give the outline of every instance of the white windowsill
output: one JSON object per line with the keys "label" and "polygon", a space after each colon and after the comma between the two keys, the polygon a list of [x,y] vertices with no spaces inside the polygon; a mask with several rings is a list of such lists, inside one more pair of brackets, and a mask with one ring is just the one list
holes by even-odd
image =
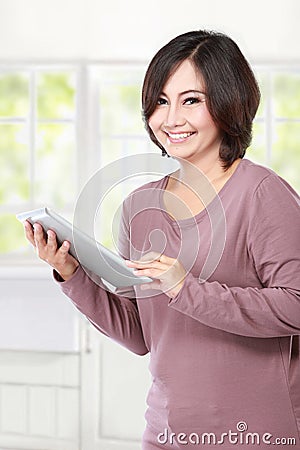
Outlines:
{"label": "white windowsill", "polygon": [[16,279],[20,280],[25,279],[27,280],[30,279],[34,280],[39,279],[49,280],[52,279],[52,271],[51,267],[45,264],[36,263],[36,264],[24,265],[20,264],[16,265],[10,264],[0,266],[0,279]]}

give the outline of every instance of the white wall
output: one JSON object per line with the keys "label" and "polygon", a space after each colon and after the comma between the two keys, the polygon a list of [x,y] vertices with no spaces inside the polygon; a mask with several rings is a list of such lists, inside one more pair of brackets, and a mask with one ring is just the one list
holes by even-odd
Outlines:
{"label": "white wall", "polygon": [[[75,59],[102,60],[137,60],[148,61],[161,46],[177,34],[193,29],[205,28],[223,31],[233,37],[252,62],[271,61],[300,61],[300,28],[298,24],[300,17],[300,0],[294,0],[205,0],[106,0],[0,0],[0,61],[11,60],[71,60]],[[107,357],[115,354],[101,350],[95,338],[89,351],[66,354],[60,353],[16,352],[0,351],[0,447],[62,450],[86,450],[139,448],[128,441],[99,441],[103,433],[111,437],[124,418],[126,426],[130,429],[130,419],[135,426],[137,411],[119,412],[120,418],[116,423],[111,421],[109,414],[117,408],[112,402],[118,371],[114,372]],[[134,379],[127,363],[123,363],[122,379]],[[142,385],[136,396],[140,397],[146,375],[139,375]],[[128,405],[128,400],[117,399],[121,404]],[[112,381],[108,391],[106,380]],[[127,388],[126,392],[135,392]]]}
{"label": "white wall", "polygon": [[135,59],[147,61],[161,45],[177,34],[193,29],[210,28],[226,32],[236,40],[249,59],[256,62],[264,60],[275,61],[300,60],[300,29],[298,25],[300,17],[300,0],[253,0],[249,1],[231,0],[186,0],[182,3],[171,0],[37,0],[0,0],[0,59],[54,59],[58,58],[75,59],[101,59],[120,60]]}

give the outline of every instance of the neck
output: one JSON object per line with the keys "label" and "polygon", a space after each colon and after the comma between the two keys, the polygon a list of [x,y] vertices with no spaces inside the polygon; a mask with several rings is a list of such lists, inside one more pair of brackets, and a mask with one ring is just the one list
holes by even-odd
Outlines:
{"label": "neck", "polygon": [[[227,171],[225,171],[219,158],[214,161],[211,160],[210,163],[195,165],[182,159],[176,158],[180,164],[180,169],[172,176],[173,180],[172,183],[173,189],[180,188],[186,186],[199,196],[197,198],[201,198],[204,205],[207,205],[221,189],[234,172],[241,160],[240,158],[234,161],[234,162]],[[169,188],[172,189],[169,184]]]}
{"label": "neck", "polygon": [[219,156],[213,155],[214,156],[207,157],[195,162],[191,162],[180,158],[176,158],[180,165],[177,178],[182,182],[186,183],[190,183],[194,180],[199,182],[199,175],[204,175],[207,180],[212,183],[217,180],[227,176],[226,175],[230,170],[226,171],[222,166],[222,162],[219,158]]}

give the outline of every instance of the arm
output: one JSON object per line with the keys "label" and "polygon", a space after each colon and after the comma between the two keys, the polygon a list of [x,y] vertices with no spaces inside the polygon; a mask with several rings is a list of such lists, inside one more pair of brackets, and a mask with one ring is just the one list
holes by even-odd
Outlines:
{"label": "arm", "polygon": [[262,286],[261,288],[249,287],[232,287],[216,282],[200,282],[190,274],[186,277],[182,290],[168,303],[171,307],[198,320],[203,324],[229,332],[245,336],[262,337],[273,337],[300,334],[300,208],[299,198],[279,178],[272,175],[263,180],[255,192],[251,205],[248,241],[248,251],[252,260]]}
{"label": "arm", "polygon": [[175,309],[194,318],[205,325],[225,331],[244,336],[257,337],[271,337],[295,335],[300,334],[300,290],[284,288],[251,288],[229,287],[216,282],[209,282],[199,283],[198,279],[189,274],[186,278],[184,285],[179,294],[170,301],[169,305]]}
{"label": "arm", "polygon": [[148,352],[143,336],[139,315],[135,301],[128,298],[117,293],[113,293],[100,286],[91,280],[83,268],[80,265],[73,276],[67,281],[61,282],[57,273],[54,272],[55,279],[60,282],[60,286],[65,295],[69,297],[79,311],[83,313],[94,326],[99,331],[125,347],[136,354],[143,355]]}
{"label": "arm", "polygon": [[38,256],[45,261],[55,269],[54,276],[64,293],[71,299],[74,304],[90,321],[96,328],[104,334],[110,337],[133,352],[142,355],[146,354],[148,350],[144,341],[138,310],[135,300],[130,300],[124,296],[128,293],[113,293],[109,291],[103,286],[97,284],[91,280],[83,269],[75,259],[68,252],[70,244],[66,241],[58,248],[55,234],[53,231],[49,231],[46,238],[42,228],[39,224],[33,229],[29,222],[25,222],[25,231],[27,239],[33,244],[37,251]]}
{"label": "arm", "polygon": [[161,290],[170,297],[169,306],[191,317],[205,325],[242,336],[265,337],[288,336],[300,333],[300,205],[299,198],[284,181],[272,174],[263,180],[254,193],[249,212],[248,245],[245,251],[245,259],[250,257],[260,283],[260,287],[232,287],[217,281],[200,281],[191,274],[185,274],[180,262],[165,255],[145,266],[145,262],[128,262],[129,266],[139,269],[138,275],[143,275],[155,278],[154,282],[144,287]]}

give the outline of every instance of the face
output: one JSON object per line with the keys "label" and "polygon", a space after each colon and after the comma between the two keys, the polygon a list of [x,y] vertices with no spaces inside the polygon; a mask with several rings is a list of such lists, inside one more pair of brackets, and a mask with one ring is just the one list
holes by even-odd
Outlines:
{"label": "face", "polygon": [[182,158],[194,163],[204,158],[210,157],[214,157],[218,158],[221,139],[221,134],[219,129],[215,124],[207,108],[205,90],[204,84],[199,73],[195,71],[194,67],[189,60],[185,60],[170,77],[164,87],[158,101],[156,109],[149,119],[149,125],[156,138],[170,156]]}

